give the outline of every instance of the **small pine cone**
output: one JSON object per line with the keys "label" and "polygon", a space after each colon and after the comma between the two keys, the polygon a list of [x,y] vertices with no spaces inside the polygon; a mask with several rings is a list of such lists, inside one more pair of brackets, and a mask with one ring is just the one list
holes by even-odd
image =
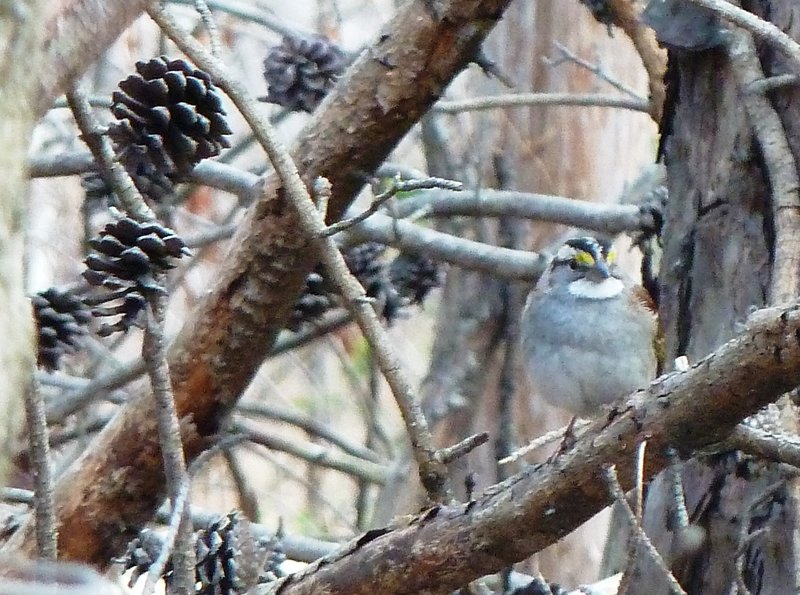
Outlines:
{"label": "small pine cone", "polygon": [[54,370],[58,368],[61,355],[65,353],[73,353],[78,345],[78,338],[86,333],[85,327],[91,319],[91,314],[79,298],[67,292],[62,292],[55,288],[51,288],[32,296],[31,300],[33,305],[35,318],[38,329],[38,345],[37,364],[48,370]]}
{"label": "small pine cone", "polygon": [[160,537],[152,531],[148,530],[142,530],[139,535],[128,543],[127,550],[123,557],[115,560],[124,565],[123,573],[133,568],[128,586],[132,588],[141,576],[147,573],[159,554],[163,543]]}
{"label": "small pine cone", "polygon": [[335,299],[320,272],[321,268],[319,268],[308,275],[303,291],[294,305],[287,324],[288,329],[296,332],[301,328],[304,322],[310,322],[318,319],[335,305]]}
{"label": "small pine cone", "polygon": [[267,550],[260,545],[251,531],[249,521],[234,511],[219,519],[197,534],[195,550],[197,564],[196,569],[197,581],[201,584],[197,593],[204,595],[234,595],[245,592],[257,584],[267,559]]}
{"label": "small pine cone", "polygon": [[348,249],[344,254],[344,259],[350,272],[357,278],[364,288],[368,297],[380,297],[386,285],[385,266],[382,257],[386,250],[386,246],[373,242],[367,242]]}
{"label": "small pine cone", "polygon": [[268,85],[268,96],[263,100],[283,106],[293,111],[301,110],[312,112],[334,85],[337,78],[344,70],[347,61],[343,52],[334,44],[324,37],[316,35],[311,37],[286,36],[280,45],[272,48],[264,62],[264,76]]}
{"label": "small pine cone", "polygon": [[226,136],[231,134],[220,97],[208,74],[183,60],[169,60],[164,56],[145,62],[137,62],[135,74],[120,82],[120,90],[113,93],[112,113],[119,121],[109,126],[109,134],[116,144],[120,159],[142,192],[154,198],[174,181],[184,176],[201,160],[218,155],[222,148],[230,146]]}
{"label": "small pine cone", "polygon": [[155,278],[158,274],[174,267],[173,260],[190,254],[184,242],[173,230],[152,222],[142,223],[126,217],[107,225],[98,238],[91,239],[89,243],[94,250],[85,260],[87,268],[82,274],[89,284],[111,290],[111,292],[87,298],[86,303],[96,306],[113,302],[111,306],[94,308],[92,313],[96,316],[123,316],[116,323],[103,326],[99,332],[102,336],[118,331],[126,331],[133,325],[146,304],[146,296],[151,293],[165,291]]}
{"label": "small pine cone", "polygon": [[391,282],[398,294],[413,304],[421,304],[432,289],[439,286],[441,282],[441,273],[439,265],[434,261],[423,255],[416,255],[401,253],[392,262],[389,268],[389,275]]}

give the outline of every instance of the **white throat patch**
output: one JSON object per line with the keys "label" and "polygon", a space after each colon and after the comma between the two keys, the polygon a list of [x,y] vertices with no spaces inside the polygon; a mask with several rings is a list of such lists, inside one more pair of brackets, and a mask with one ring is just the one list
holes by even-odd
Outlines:
{"label": "white throat patch", "polygon": [[590,281],[586,279],[580,279],[569,283],[568,290],[571,295],[581,298],[602,300],[600,299],[608,299],[619,295],[623,290],[624,286],[621,280],[614,277],[610,277],[598,283]]}

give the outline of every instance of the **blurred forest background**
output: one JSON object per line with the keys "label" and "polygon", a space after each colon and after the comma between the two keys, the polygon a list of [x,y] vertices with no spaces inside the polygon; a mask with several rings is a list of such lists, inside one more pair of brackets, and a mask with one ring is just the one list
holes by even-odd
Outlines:
{"label": "blurred forest background", "polygon": [[[649,268],[661,255],[660,222],[675,232],[664,248],[668,271],[660,283],[669,359],[686,354],[693,363],[733,336],[752,307],[781,303],[797,295],[790,287],[780,301],[769,290],[779,224],[767,224],[775,182],[751,132],[725,49],[674,48],[670,72],[687,86],[664,86],[668,53],[638,18],[645,3],[546,0],[487,3],[483,16],[475,3],[338,0],[166,2],[166,12],[224,65],[226,76],[250,95],[253,113],[271,122],[277,141],[289,148],[310,190],[309,173],[349,168],[346,153],[328,163],[317,154],[332,147],[333,131],[352,140],[354,170],[341,174],[358,196],[331,197],[328,222],[360,213],[383,195],[377,216],[333,236],[385,325],[390,346],[427,419],[435,448],[445,448],[485,431],[489,440],[447,466],[453,497],[464,502],[522,469],[523,461],[501,466],[497,460],[570,420],[531,393],[517,358],[518,316],[540,265],[536,259],[578,228],[615,237],[626,268],[638,278],[644,246]],[[187,451],[191,508],[198,526],[238,509],[262,537],[277,532],[283,539],[280,556],[308,563],[340,544],[421,510],[427,502],[401,413],[374,351],[321,268],[307,272],[319,258],[309,242],[265,243],[276,266],[287,253],[287,281],[256,271],[243,285],[232,282],[251,262],[241,256],[260,241],[252,223],[291,208],[256,205],[275,177],[272,162],[216,72],[212,72],[231,131],[220,156],[202,161],[164,194],[140,189],[161,225],[177,232],[192,252],[166,274],[165,341],[181,336],[169,359]],[[41,19],[48,27],[33,37],[30,48],[59,42],[59,24],[83,30],[34,84],[49,89],[17,111],[13,89],[3,87],[2,103],[22,128],[0,127],[4,146],[22,134],[32,183],[22,192],[11,175],[4,184],[26,216],[10,222],[23,240],[25,295],[34,296],[54,287],[81,297],[98,295],[81,276],[99,234],[126,206],[102,177],[85,141],[97,138],[76,126],[75,107],[86,99],[101,133],[121,120],[111,96],[142,60],[187,58],[166,26],[141,12],[148,2],[119,11],[95,2],[0,4],[7,37],[0,44],[13,49]],[[127,403],[143,403],[153,381],[139,324],[104,337],[101,325],[129,312],[123,307],[112,316],[74,319],[87,329],[51,366],[40,356],[34,382],[49,433],[60,543],[69,558],[103,566],[124,550],[167,489],[177,498],[176,484],[127,470],[107,501],[99,494],[118,479],[103,472],[118,463],[149,469],[152,463],[136,459],[139,438],[154,440],[155,425],[134,427],[134,413],[118,416],[115,428],[99,433]],[[430,50],[419,84],[437,103],[396,117],[404,102],[382,88],[365,89],[348,74],[370,61],[401,72],[414,47],[385,58],[379,52],[410,14],[446,23],[448,13],[475,13],[473,29],[444,29],[441,54]],[[606,510],[515,568],[571,588],[600,579],[609,514]],[[5,500],[22,501],[5,512],[8,550],[33,551],[30,523],[24,519],[39,466],[16,407],[5,404],[10,431]],[[229,310],[274,306],[246,292],[256,278],[286,294],[265,329],[230,318],[215,296],[235,295]],[[798,40],[800,15],[789,0],[748,7]],[[766,76],[792,76],[799,66],[769,42],[758,42]],[[337,122],[325,111],[361,105],[340,86],[387,110]],[[7,341],[24,351],[31,328],[9,306]],[[745,225],[738,206],[726,206],[713,232],[701,222],[715,200],[736,203],[734,187],[744,196]],[[790,81],[778,91],[776,108],[787,121],[800,104]],[[482,257],[478,244],[529,252],[527,260]],[[36,50],[27,65],[5,61],[6,81],[37,71]],[[207,380],[192,349],[231,371]],[[667,90],[669,133],[678,139],[670,152],[658,130]],[[401,240],[390,216],[438,236],[407,235]],[[561,202],[539,207],[548,196],[603,205],[572,211]],[[69,515],[91,515],[84,537],[72,537]],[[718,126],[691,130],[690,109],[700,123],[712,111]],[[793,124],[786,124],[790,159],[800,146]],[[7,399],[26,383],[25,363],[19,384],[9,374]],[[721,551],[714,551],[692,567],[696,578]],[[546,461],[552,446],[524,458],[528,463]],[[696,261],[686,263],[686,238],[693,238]],[[384,126],[387,134],[370,148],[370,133]],[[708,27],[725,32],[729,22],[714,17]],[[214,526],[223,540],[233,539],[231,526]],[[447,210],[457,195],[475,204]],[[207,412],[192,418],[194,394]],[[281,233],[303,239],[307,232],[299,226]],[[13,294],[13,274],[5,276],[4,295]],[[472,240],[470,245],[447,244],[450,238]],[[659,151],[673,160],[656,167]],[[726,586],[741,581],[725,570]],[[328,92],[339,95],[314,110]],[[694,294],[687,293],[685,279],[694,278]],[[29,395],[28,420],[37,416]],[[14,257],[12,233],[5,258]],[[710,293],[698,305],[703,282]],[[686,586],[688,592],[724,592]],[[460,47],[481,50],[459,57]]]}

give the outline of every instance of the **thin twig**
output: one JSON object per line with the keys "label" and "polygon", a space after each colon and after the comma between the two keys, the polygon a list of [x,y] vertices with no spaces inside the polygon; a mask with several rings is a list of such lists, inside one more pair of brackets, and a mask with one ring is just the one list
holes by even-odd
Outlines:
{"label": "thin twig", "polygon": [[[168,521],[168,530],[161,545],[159,555],[148,571],[147,578],[141,592],[146,595],[154,592],[156,582],[163,576],[166,566],[175,549],[179,535],[185,532],[186,519],[189,518],[188,533],[193,538],[191,516],[185,515],[188,508],[188,497],[190,485],[187,475],[179,486],[172,501],[171,511]],[[187,593],[180,585],[180,574],[173,574],[173,585],[178,593]],[[195,572],[192,566],[191,571],[191,589],[190,593],[194,593]],[[173,559],[174,572],[178,572],[178,568],[174,565],[177,560]]]}
{"label": "thin twig", "polygon": [[394,205],[392,217],[405,218],[420,210],[425,217],[449,216],[506,217],[520,218],[557,223],[613,234],[625,231],[639,231],[643,229],[652,229],[655,225],[652,213],[639,205],[629,204],[601,204],[558,196],[484,188],[480,188],[467,192],[454,192],[443,190],[420,191]]}
{"label": "thin twig", "polygon": [[628,502],[618,479],[615,466],[613,465],[603,470],[610,495],[622,508],[627,518],[631,532],[640,546],[642,546],[664,575],[667,581],[670,591],[675,594],[686,595],[686,593],[672,574],[664,560],[646,535],[640,523]]}
{"label": "thin twig", "polygon": [[[541,436],[536,438],[523,447],[519,448],[508,456],[498,461],[498,464],[503,465],[509,464],[515,462],[520,458],[546,445],[557,441],[563,439],[570,426],[568,425],[558,429],[548,432]],[[576,431],[586,427],[590,422],[586,420],[577,419],[572,425],[572,429]]]}
{"label": "thin twig", "polygon": [[[313,34],[313,31],[294,24],[288,24],[250,2],[233,2],[229,0],[207,0],[207,4],[215,10],[229,14],[239,19],[257,24],[283,36]],[[195,0],[171,0],[171,3],[178,4],[194,5]]]}
{"label": "thin twig", "polygon": [[388,472],[385,467],[376,463],[346,454],[319,444],[302,441],[288,439],[260,429],[243,420],[235,419],[231,427],[231,431],[245,436],[247,440],[273,450],[286,453],[315,465],[331,469],[380,485],[386,482]]}
{"label": "thin twig", "polygon": [[[167,359],[167,349],[164,334],[164,320],[167,300],[165,295],[155,293],[149,297],[142,351],[142,356],[146,365],[154,397],[155,411],[168,492],[174,510],[178,509],[181,496],[185,502],[187,496],[181,492],[188,491],[190,480],[187,471],[180,431],[180,425],[174,401]],[[177,593],[187,595],[194,592],[195,576],[194,543],[189,507],[181,504],[183,518],[176,528],[175,549],[172,556],[174,572],[173,584]]]}
{"label": "thin twig", "polygon": [[30,458],[34,473],[34,481],[35,497],[34,501],[36,537],[39,557],[55,561],[57,554],[57,528],[53,492],[53,474],[45,409],[38,382],[32,378],[25,396],[25,408],[27,421]]}
{"label": "thin twig", "polygon": [[230,76],[224,66],[200,44],[185,33],[157,1],[148,4],[148,13],[177,46],[199,66],[206,70],[231,99],[247,122],[273,165],[290,204],[294,207],[305,232],[314,242],[328,276],[346,300],[348,307],[364,333],[365,337],[375,351],[383,373],[397,401],[411,441],[422,482],[433,501],[446,500],[446,468],[435,459],[435,451],[429,429],[412,389],[374,309],[366,302],[363,288],[351,275],[341,254],[333,240],[322,236],[326,227],[288,152],[281,144],[272,126],[255,107],[255,100],[241,83]]}
{"label": "thin twig", "polygon": [[401,220],[397,220],[380,213],[376,213],[347,232],[346,244],[373,241],[396,247],[404,252],[414,254],[424,254],[430,258],[472,270],[482,271],[495,277],[516,280],[535,281],[543,271],[549,259],[545,256],[531,252],[496,247],[430,229]]}
{"label": "thin twig", "polygon": [[432,189],[436,188],[453,191],[460,191],[464,188],[462,182],[433,177],[416,180],[393,180],[390,188],[375,197],[370,206],[361,213],[328,226],[323,235],[327,237],[350,228],[374,214],[387,201],[399,193],[425,189]]}
{"label": "thin twig", "polygon": [[441,101],[433,106],[432,111],[442,113],[450,114],[510,107],[524,107],[548,105],[598,107],[618,108],[647,113],[651,110],[650,104],[646,101],[611,95],[599,94],[553,93],[514,93],[474,98],[456,101]]}
{"label": "thin twig", "polygon": [[[771,103],[765,96],[746,92],[749,86],[764,78],[753,39],[747,31],[739,29],[731,31],[731,40],[727,46],[728,54],[755,137],[758,141],[770,181],[772,214],[775,238],[773,243],[774,251],[773,267],[768,299],[768,304],[775,305],[794,300],[800,292],[800,180],[797,173],[797,166],[781,120]],[[796,63],[800,65],[800,52]]]}
{"label": "thin twig", "polygon": [[84,141],[90,150],[96,162],[100,165],[102,174],[105,180],[111,187],[125,209],[131,216],[141,221],[154,220],[156,215],[145,203],[127,171],[118,163],[109,139],[102,133],[92,113],[91,108],[85,94],[76,85],[66,93],[66,97]]}
{"label": "thin twig", "polygon": [[596,63],[592,63],[580,57],[561,43],[554,41],[553,46],[559,53],[561,57],[555,58],[544,58],[543,60],[546,65],[554,68],[564,63],[573,63],[582,68],[592,73],[599,79],[604,81],[620,91],[639,101],[647,100],[639,94],[636,90],[616,78],[608,74],[602,67],[599,61]]}
{"label": "thin twig", "polygon": [[681,463],[675,448],[669,447],[666,454],[670,462],[668,468],[670,488],[675,509],[675,516],[674,521],[676,529],[674,533],[679,533],[689,528],[690,521],[688,511],[686,505],[685,496],[681,474]]}
{"label": "thin twig", "polygon": [[436,456],[443,464],[449,464],[466,455],[476,448],[488,442],[489,438],[488,432],[483,432],[467,437],[456,444],[449,447],[443,448],[438,450]]}
{"label": "thin twig", "polygon": [[254,416],[259,416],[293,425],[316,437],[327,441],[351,455],[377,464],[381,464],[381,457],[372,450],[350,440],[332,430],[330,426],[308,416],[276,407],[266,403],[245,403],[238,404],[235,411],[240,414]]}
{"label": "thin twig", "polygon": [[215,457],[220,454],[224,454],[234,447],[248,440],[248,436],[237,434],[227,435],[216,441],[216,443],[196,457],[189,466],[187,470],[189,477],[193,477]]}
{"label": "thin twig", "polygon": [[204,0],[194,0],[195,10],[198,12],[209,35],[211,51],[214,56],[220,57],[222,52],[222,44],[220,40],[220,34],[216,22],[206,1]]}
{"label": "thin twig", "polygon": [[795,435],[787,433],[775,434],[744,424],[739,424],[726,439],[725,443],[736,449],[761,458],[790,465],[800,470],[800,441]]}

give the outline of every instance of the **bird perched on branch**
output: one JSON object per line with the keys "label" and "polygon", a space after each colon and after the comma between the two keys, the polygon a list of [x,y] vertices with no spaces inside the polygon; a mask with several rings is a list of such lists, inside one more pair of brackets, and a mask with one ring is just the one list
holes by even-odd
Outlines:
{"label": "bird perched on branch", "polygon": [[655,377],[657,369],[656,345],[657,323],[652,301],[644,288],[631,282],[616,266],[616,255],[609,244],[592,237],[580,237],[567,241],[559,250],[550,265],[529,294],[522,318],[521,334],[526,367],[537,393],[550,403],[580,417],[592,417],[602,407],[646,386]]}

